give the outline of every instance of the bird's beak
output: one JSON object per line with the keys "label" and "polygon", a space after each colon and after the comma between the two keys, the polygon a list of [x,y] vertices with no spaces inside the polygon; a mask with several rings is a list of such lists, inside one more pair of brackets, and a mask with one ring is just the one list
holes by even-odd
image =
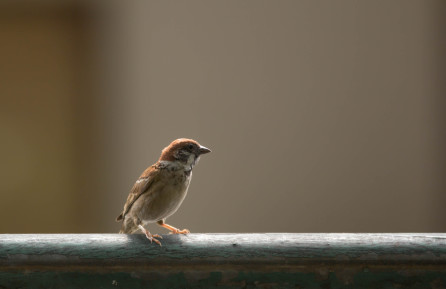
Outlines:
{"label": "bird's beak", "polygon": [[199,150],[200,154],[201,156],[201,154],[205,154],[211,152],[211,150],[203,146],[200,146]]}

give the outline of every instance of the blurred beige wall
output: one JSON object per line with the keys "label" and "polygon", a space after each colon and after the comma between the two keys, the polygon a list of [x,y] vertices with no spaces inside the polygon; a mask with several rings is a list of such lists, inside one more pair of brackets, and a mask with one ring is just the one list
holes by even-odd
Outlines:
{"label": "blurred beige wall", "polygon": [[[0,148],[2,177],[0,206],[0,232],[116,232],[120,226],[113,220],[120,212],[132,184],[144,168],[156,161],[162,148],[177,137],[191,137],[214,151],[203,157],[196,168],[188,196],[179,211],[168,220],[170,224],[196,232],[363,232],[444,231],[445,180],[445,61],[443,36],[446,29],[444,18],[445,6],[442,1],[283,1],[130,1],[83,2],[67,6],[48,1],[37,8],[24,5],[4,6],[0,17],[0,61],[9,65],[0,65],[1,124],[3,139]],[[4,11],[22,11],[16,15]]]}

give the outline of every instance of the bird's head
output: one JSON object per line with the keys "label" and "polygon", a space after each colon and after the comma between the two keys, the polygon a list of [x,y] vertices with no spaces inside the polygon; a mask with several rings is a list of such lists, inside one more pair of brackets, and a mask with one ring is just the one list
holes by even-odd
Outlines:
{"label": "bird's head", "polygon": [[173,141],[170,145],[163,149],[160,157],[159,161],[163,161],[174,162],[181,164],[187,170],[191,170],[198,161],[201,155],[211,152],[211,150],[205,147],[200,145],[197,141],[191,139],[181,138]]}

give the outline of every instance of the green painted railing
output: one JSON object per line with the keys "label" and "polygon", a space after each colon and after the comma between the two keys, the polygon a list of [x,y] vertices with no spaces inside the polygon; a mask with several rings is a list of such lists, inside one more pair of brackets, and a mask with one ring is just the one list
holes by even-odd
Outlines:
{"label": "green painted railing", "polygon": [[162,247],[151,243],[142,235],[95,234],[31,235],[6,235],[0,235],[0,288],[216,288],[415,288],[446,288],[446,234],[209,234],[165,235]]}

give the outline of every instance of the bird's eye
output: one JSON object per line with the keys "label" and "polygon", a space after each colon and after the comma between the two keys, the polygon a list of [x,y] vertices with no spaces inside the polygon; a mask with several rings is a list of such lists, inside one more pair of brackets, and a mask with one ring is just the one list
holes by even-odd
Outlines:
{"label": "bird's eye", "polygon": [[188,147],[189,150],[192,150],[193,149],[193,145],[191,144],[189,144]]}

